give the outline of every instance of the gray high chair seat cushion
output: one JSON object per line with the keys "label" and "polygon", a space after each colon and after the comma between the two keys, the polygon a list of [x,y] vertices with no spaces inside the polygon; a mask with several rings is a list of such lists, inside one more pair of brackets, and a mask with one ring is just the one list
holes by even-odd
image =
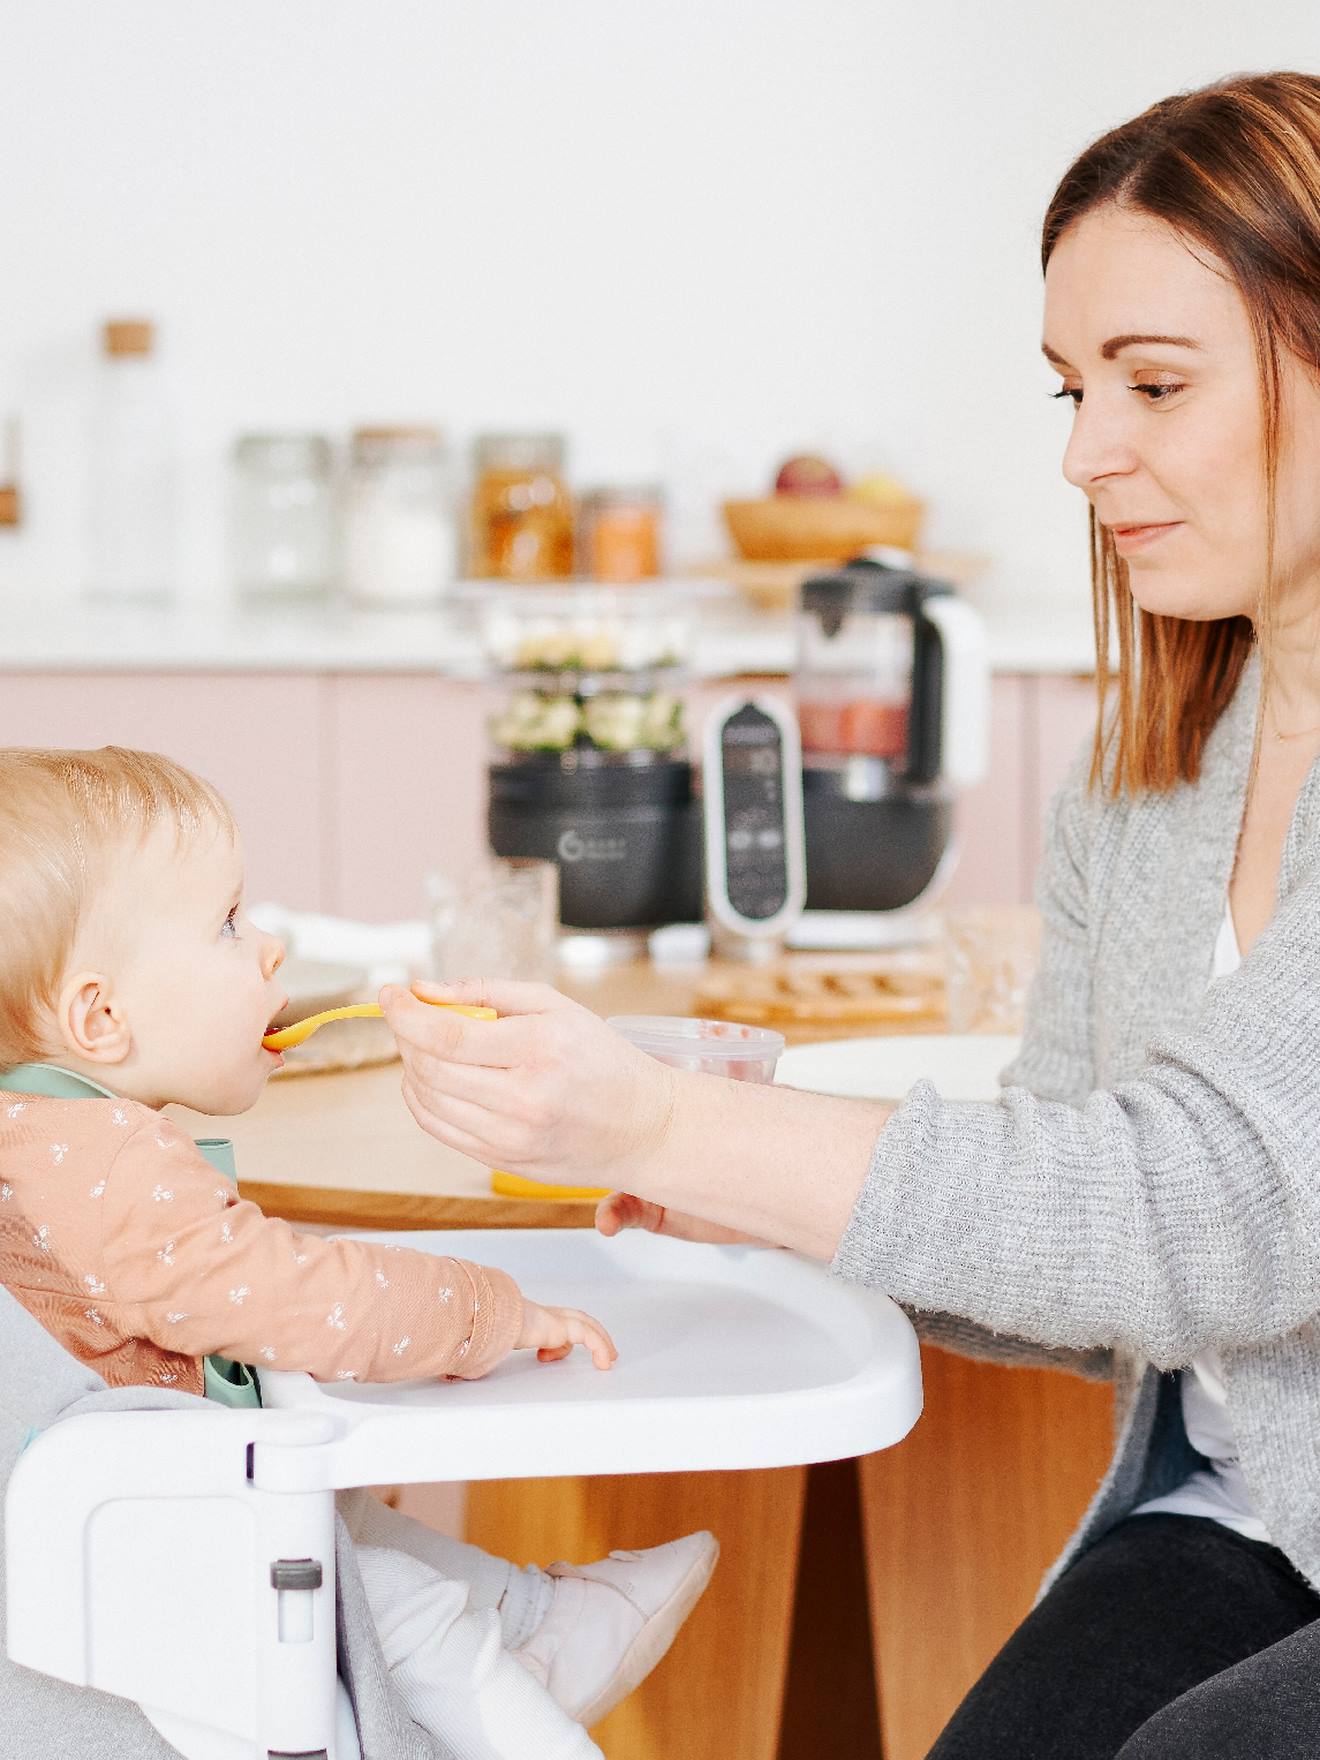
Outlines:
{"label": "gray high chair seat cushion", "polygon": [[[7,1760],[176,1760],[178,1756],[131,1701],[42,1675],[8,1661],[3,1608],[0,1604],[0,1754]],[[195,1407],[194,1396],[141,1387],[110,1389],[96,1374],[65,1351],[5,1288],[0,1287],[0,1489],[7,1490],[9,1476],[30,1435],[69,1417],[92,1412]],[[364,1760],[453,1760],[453,1754],[412,1721],[388,1677],[346,1527],[337,1521],[337,1614],[340,1672],[353,1702]],[[4,1581],[3,1529],[0,1525],[0,1582]],[[217,1658],[217,1680],[222,1679],[223,1661]]]}

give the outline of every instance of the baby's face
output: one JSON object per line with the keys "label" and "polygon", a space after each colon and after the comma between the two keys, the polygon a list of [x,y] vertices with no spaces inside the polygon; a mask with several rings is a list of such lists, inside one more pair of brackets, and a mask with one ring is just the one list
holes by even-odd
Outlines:
{"label": "baby's face", "polygon": [[153,1106],[175,1101],[209,1114],[232,1115],[250,1108],[281,1058],[260,1045],[270,1021],[288,1001],[276,975],[285,955],[282,943],[256,929],[242,913],[243,868],[241,850],[222,827],[205,822],[176,836],[173,824],[156,824],[140,849],[128,848],[89,911],[77,938],[74,967],[104,971],[109,977],[111,1006],[119,1008],[129,1044],[125,1055],[100,1066],[103,1085]]}

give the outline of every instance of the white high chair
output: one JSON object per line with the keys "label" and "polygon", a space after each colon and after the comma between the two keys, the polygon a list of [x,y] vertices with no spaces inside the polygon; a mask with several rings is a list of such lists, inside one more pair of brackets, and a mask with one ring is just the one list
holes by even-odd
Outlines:
{"label": "white high chair", "polygon": [[335,1670],[334,1490],[379,1483],[782,1466],[866,1454],[902,1439],[921,1413],[917,1341],[905,1316],[887,1297],[832,1279],[822,1267],[783,1251],[695,1246],[632,1232],[608,1242],[586,1231],[497,1231],[369,1236],[373,1240],[502,1265],[540,1300],[584,1308],[605,1322],[621,1352],[613,1371],[602,1375],[585,1358],[544,1366],[520,1352],[481,1382],[358,1385],[262,1372],[264,1410],[205,1409],[82,1415],[57,1423],[31,1441],[12,1474],[6,1502],[8,1648],[15,1663],[132,1699],[184,1760],[361,1760],[352,1715]]}

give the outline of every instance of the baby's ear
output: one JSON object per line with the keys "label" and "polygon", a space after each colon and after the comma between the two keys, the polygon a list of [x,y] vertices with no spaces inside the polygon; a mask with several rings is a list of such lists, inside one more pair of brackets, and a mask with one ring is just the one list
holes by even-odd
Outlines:
{"label": "baby's ear", "polygon": [[114,994],[110,979],[104,974],[92,971],[80,971],[69,976],[61,990],[56,1027],[65,1047],[85,1061],[109,1065],[120,1063],[127,1057],[133,1043],[126,1017]]}

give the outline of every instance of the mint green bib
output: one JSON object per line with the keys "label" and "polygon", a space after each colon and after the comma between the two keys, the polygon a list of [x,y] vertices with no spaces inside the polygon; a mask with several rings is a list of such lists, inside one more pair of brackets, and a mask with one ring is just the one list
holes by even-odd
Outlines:
{"label": "mint green bib", "polygon": [[[0,1070],[0,1092],[17,1092],[53,1098],[122,1098],[93,1081],[63,1067],[44,1063],[28,1063]],[[259,1383],[254,1369],[218,1355],[204,1357],[205,1398],[232,1407],[259,1407],[261,1403]],[[232,1140],[225,1138],[194,1139],[197,1148],[216,1172],[236,1186],[237,1180]]]}

